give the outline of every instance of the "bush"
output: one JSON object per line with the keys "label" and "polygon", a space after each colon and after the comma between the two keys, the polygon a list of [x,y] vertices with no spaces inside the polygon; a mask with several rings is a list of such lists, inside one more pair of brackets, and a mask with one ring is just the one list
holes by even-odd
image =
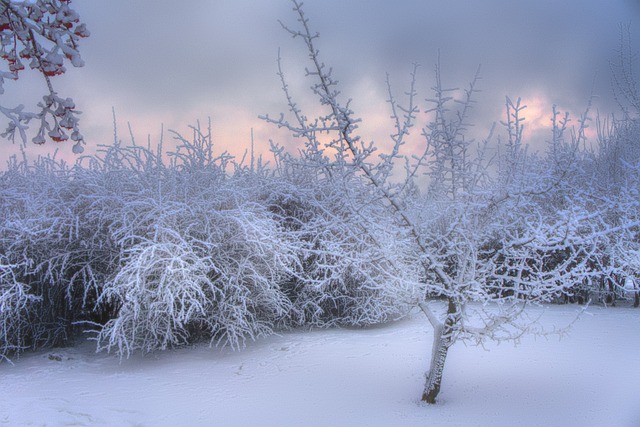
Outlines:
{"label": "bush", "polygon": [[137,351],[155,351],[203,340],[240,349],[246,340],[273,333],[275,329],[302,326],[365,325],[384,321],[403,312],[403,274],[391,277],[380,267],[381,251],[397,250],[393,224],[376,224],[366,230],[351,227],[352,210],[337,186],[304,173],[233,164],[225,153],[215,158],[210,136],[195,128],[193,142],[177,136],[179,144],[174,152],[118,144],[102,147],[99,155],[82,159],[74,167],[48,157],[30,163],[13,159],[7,171],[0,175],[0,214],[5,219],[0,228],[1,279],[0,284],[0,355],[5,357],[23,350],[71,344],[81,331],[91,330],[99,350],[114,351],[122,357]]}

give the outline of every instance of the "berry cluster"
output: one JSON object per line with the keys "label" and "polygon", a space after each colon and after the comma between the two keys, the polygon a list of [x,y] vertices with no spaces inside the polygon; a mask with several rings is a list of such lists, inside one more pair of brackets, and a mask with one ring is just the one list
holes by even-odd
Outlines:
{"label": "berry cluster", "polygon": [[38,144],[45,143],[45,135],[54,141],[59,142],[70,139],[77,142],[74,151],[82,151],[83,138],[78,129],[78,113],[72,99],[59,97],[52,87],[51,78],[66,73],[65,62],[69,62],[76,68],[84,65],[78,49],[79,40],[90,35],[84,23],[80,23],[78,13],[70,7],[71,0],[38,0],[34,1],[0,0],[0,58],[6,62],[7,70],[0,69],[0,94],[4,92],[4,79],[17,80],[20,72],[26,68],[25,63],[32,69],[41,73],[45,78],[49,92],[38,105],[41,110],[37,113],[24,112],[22,106],[10,109],[0,106],[0,111],[11,120],[3,136],[13,139],[17,130],[23,140],[27,139],[24,130],[31,119],[40,120],[40,129],[32,141]]}

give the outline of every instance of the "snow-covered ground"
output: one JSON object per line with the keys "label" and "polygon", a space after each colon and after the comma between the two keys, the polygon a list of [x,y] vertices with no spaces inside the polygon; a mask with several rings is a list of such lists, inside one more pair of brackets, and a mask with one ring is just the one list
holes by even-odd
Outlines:
{"label": "snow-covered ground", "polygon": [[[484,349],[458,343],[449,353],[439,404],[430,407],[419,402],[431,341],[427,323],[421,316],[376,328],[290,332],[251,343],[241,352],[213,349],[204,346],[133,357],[121,362],[112,355],[94,353],[90,343],[77,347],[24,355],[12,365],[0,364],[0,425],[97,426],[489,426],[640,426],[640,310],[631,308],[591,308],[563,339],[526,337],[516,348],[510,343],[490,344]],[[564,325],[574,318],[577,306],[552,306],[547,308],[542,323]]]}

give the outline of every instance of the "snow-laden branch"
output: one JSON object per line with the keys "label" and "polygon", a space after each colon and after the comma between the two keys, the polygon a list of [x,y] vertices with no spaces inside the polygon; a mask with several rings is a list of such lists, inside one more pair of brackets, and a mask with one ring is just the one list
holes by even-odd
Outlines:
{"label": "snow-laden branch", "polygon": [[80,39],[90,35],[84,23],[80,23],[78,14],[70,5],[70,1],[52,0],[23,1],[11,0],[2,0],[0,16],[0,57],[6,64],[7,70],[0,70],[0,94],[4,93],[4,79],[18,80],[20,73],[26,69],[23,61],[27,61],[29,68],[35,70],[43,76],[48,92],[38,104],[39,113],[25,111],[23,106],[11,107],[1,106],[0,112],[9,119],[9,124],[2,136],[14,140],[17,134],[22,142],[26,142],[26,130],[32,120],[38,122],[38,132],[31,140],[37,144],[43,144],[47,138],[59,142],[71,139],[74,143],[74,153],[82,153],[84,142],[78,126],[80,112],[76,108],[72,99],[60,97],[53,87],[52,78],[66,72],[65,61],[76,67],[81,67],[85,64],[80,55],[78,46]]}

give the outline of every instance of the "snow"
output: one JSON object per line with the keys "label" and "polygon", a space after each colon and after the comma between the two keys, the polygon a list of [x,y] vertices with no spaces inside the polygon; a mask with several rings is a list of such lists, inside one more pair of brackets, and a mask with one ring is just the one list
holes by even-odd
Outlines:
{"label": "snow", "polygon": [[[419,402],[430,352],[431,338],[427,320],[418,315],[396,323],[363,329],[337,329],[288,332],[249,343],[244,350],[212,349],[205,345],[132,357],[122,360],[105,353],[94,353],[95,343],[87,342],[75,347],[25,354],[13,364],[0,364],[0,426],[34,425],[57,426],[357,426],[606,426],[632,427],[640,425],[640,309],[591,307],[563,338],[526,336],[518,346],[488,343],[485,349],[458,343],[450,351],[438,404],[431,406]],[[577,306],[546,306],[542,321],[546,325],[566,325],[575,318]]]}

